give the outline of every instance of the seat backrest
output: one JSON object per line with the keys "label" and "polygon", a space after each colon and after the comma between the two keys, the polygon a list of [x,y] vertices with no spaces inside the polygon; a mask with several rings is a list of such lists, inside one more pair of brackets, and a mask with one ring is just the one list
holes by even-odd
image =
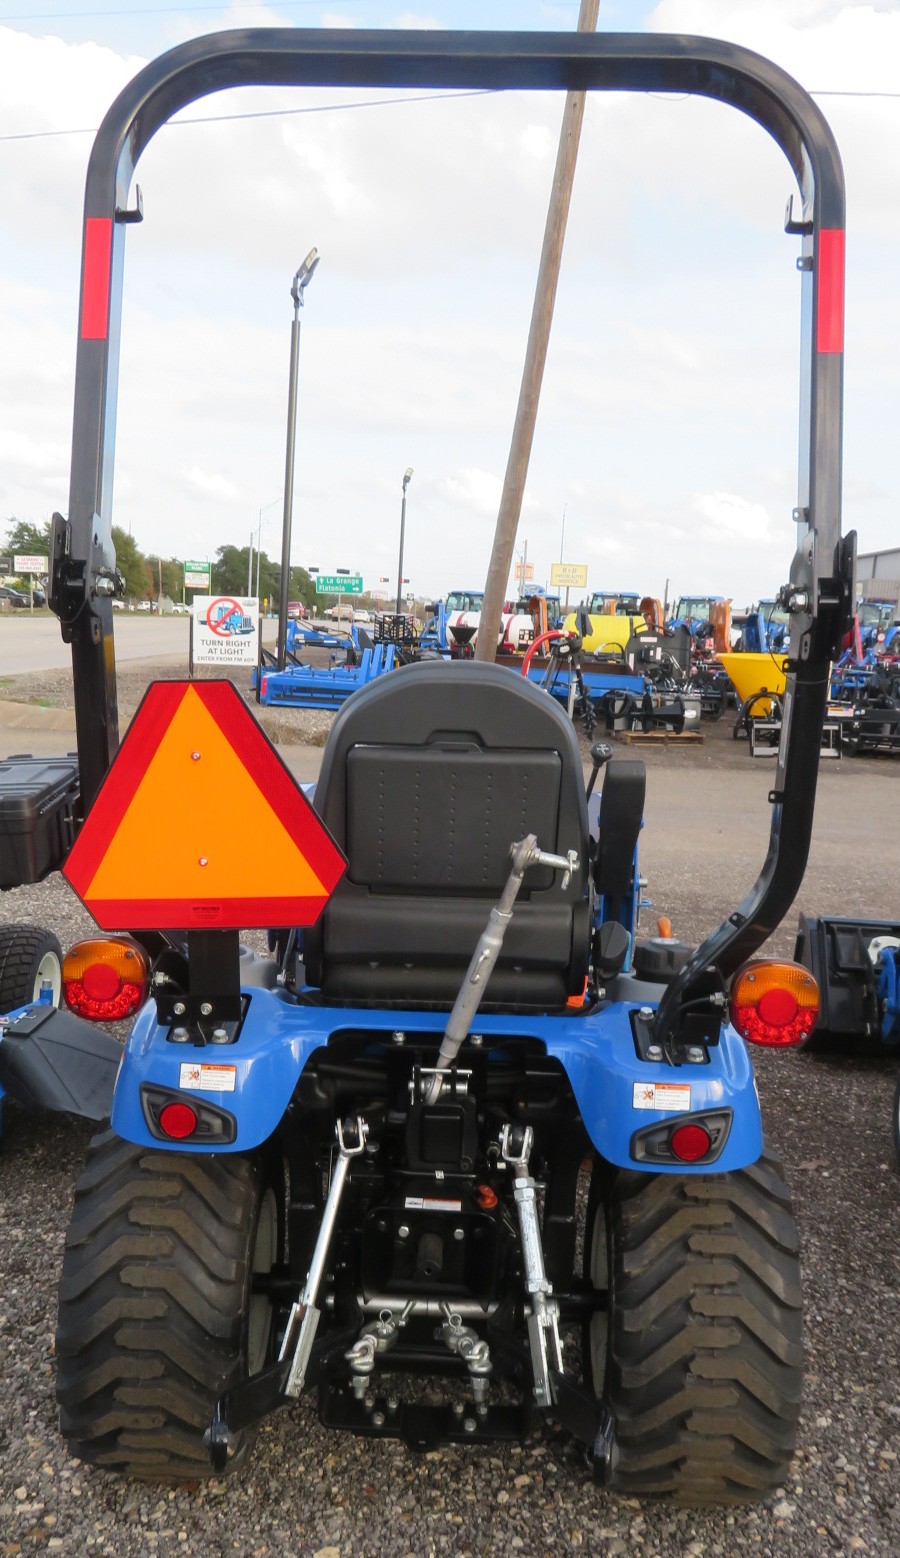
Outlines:
{"label": "seat backrest", "polygon": [[580,751],[572,725],[553,700],[515,672],[486,663],[437,661],[403,667],[371,683],[348,700],[333,724],[315,793],[315,807],[348,859],[348,870],[315,926],[304,933],[306,979],[336,999],[393,1004],[451,1005],[479,937],[509,875],[511,845],[531,832],[548,852],[578,851],[579,865],[567,892],[562,893],[559,874],[541,866],[527,872],[487,995],[487,1003],[535,1007],[558,1006],[583,988],[588,963],[590,924],[588,825]]}

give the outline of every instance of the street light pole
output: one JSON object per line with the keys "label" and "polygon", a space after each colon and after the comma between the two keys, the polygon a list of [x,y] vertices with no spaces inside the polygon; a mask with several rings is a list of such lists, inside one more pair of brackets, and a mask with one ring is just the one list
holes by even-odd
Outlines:
{"label": "street light pole", "polygon": [[396,615],[401,615],[401,600],[403,584],[403,563],[405,532],[406,508],[406,495],[408,486],[413,474],[413,468],[406,468],[402,482],[402,494],[398,575],[396,606]]}
{"label": "street light pole", "polygon": [[299,311],[304,302],[304,292],[319,262],[317,250],[312,248],[295,274],[291,286],[291,294],[294,305],[291,338],[291,352],[288,403],[284,506],[278,628],[278,670],[285,669],[292,520],[294,463],[296,433],[297,390],[299,355],[300,321]]}

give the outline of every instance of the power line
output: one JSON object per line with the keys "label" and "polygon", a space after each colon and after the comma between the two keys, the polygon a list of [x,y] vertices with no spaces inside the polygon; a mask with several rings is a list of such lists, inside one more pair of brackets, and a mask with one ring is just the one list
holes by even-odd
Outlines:
{"label": "power line", "polygon": [[[213,116],[202,116],[167,121],[161,128],[182,127],[190,125],[327,113],[356,109],[492,95],[498,95],[502,89],[480,89],[475,90],[412,95],[288,109],[279,109]],[[0,143],[96,134],[98,126],[27,132],[17,132],[0,135]],[[809,94],[812,98],[823,97],[869,98],[877,99],[900,99],[900,91],[860,91],[836,89],[813,89]],[[313,3],[313,0],[299,0],[299,3]],[[682,99],[686,101],[691,94],[685,94]]]}
{"label": "power line", "polygon": [[[223,10],[220,0],[218,4],[183,5],[158,7],[149,6],[104,10],[35,13],[31,12],[0,15],[0,23],[12,21],[52,21],[139,16],[144,15],[188,14]],[[281,9],[310,8],[321,5],[321,0],[276,0]],[[245,9],[270,9],[269,0],[240,0]],[[342,0],[342,4],[363,4],[366,0]]]}
{"label": "power line", "polygon": [[[326,113],[356,109],[441,100],[449,100],[495,94],[489,89],[477,89],[468,91],[444,92],[368,100],[327,105],[319,105],[290,109],[279,109],[213,116],[167,120],[160,128],[179,127],[244,120]],[[77,135],[97,134],[97,127],[80,128],[14,133],[0,136],[0,143]]]}

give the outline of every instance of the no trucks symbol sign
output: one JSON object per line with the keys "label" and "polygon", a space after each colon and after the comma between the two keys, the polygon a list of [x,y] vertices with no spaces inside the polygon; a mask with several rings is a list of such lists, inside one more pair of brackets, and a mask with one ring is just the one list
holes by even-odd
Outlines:
{"label": "no trucks symbol sign", "polygon": [[199,595],[194,597],[192,605],[193,633],[193,664],[217,666],[223,669],[236,666],[255,666],[258,660],[259,610],[257,598]]}

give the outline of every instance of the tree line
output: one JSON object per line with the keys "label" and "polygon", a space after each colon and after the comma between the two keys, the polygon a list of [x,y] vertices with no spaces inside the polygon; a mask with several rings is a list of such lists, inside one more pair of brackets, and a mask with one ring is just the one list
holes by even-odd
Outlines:
{"label": "tree line", "polygon": [[[182,560],[143,553],[131,533],[114,524],[112,530],[117,566],[125,579],[125,600],[155,600],[162,594],[177,602],[190,599],[194,591],[184,591],[184,570]],[[240,548],[226,544],[219,547],[211,564],[211,590],[213,594],[256,595],[272,604],[279,600],[281,565],[269,559],[264,551],[250,557],[250,546]],[[41,526],[11,517],[7,522],[2,552],[10,557],[27,554],[49,555],[50,523]],[[294,565],[290,571],[289,599],[301,601],[312,611],[316,603],[315,583],[305,569]]]}

